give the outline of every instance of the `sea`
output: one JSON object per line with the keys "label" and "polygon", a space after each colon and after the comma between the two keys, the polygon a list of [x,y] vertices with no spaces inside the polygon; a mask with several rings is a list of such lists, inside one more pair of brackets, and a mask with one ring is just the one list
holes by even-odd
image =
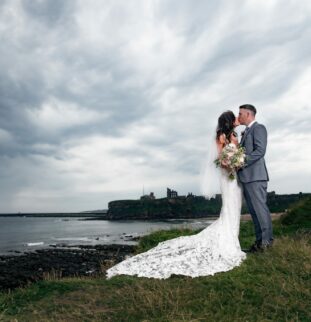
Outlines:
{"label": "sea", "polygon": [[190,219],[180,219],[160,221],[151,221],[129,220],[116,221],[102,220],[89,220],[89,218],[73,217],[0,217],[0,255],[16,255],[44,248],[61,247],[83,245],[110,244],[136,244],[137,242],[131,238],[145,235],[157,230],[181,227],[192,228],[204,228],[211,224],[215,219],[208,218]]}

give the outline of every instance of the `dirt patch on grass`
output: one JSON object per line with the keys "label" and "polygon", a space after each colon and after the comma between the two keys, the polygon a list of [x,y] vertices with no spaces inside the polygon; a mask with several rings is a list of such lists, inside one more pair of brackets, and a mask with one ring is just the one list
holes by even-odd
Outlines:
{"label": "dirt patch on grass", "polygon": [[[285,214],[286,213],[271,213],[271,216],[272,220],[276,220],[280,218],[281,216]],[[252,220],[251,215],[249,214],[244,214],[242,215],[241,216],[241,221],[248,221]]]}

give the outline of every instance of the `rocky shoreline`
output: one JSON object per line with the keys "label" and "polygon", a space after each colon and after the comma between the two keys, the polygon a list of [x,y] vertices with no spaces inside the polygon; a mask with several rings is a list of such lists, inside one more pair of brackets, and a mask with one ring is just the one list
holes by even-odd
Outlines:
{"label": "rocky shoreline", "polygon": [[[134,254],[136,245],[118,244],[77,245],[74,246],[63,244],[57,245],[50,245],[52,248],[39,249],[35,251],[22,253],[18,251],[14,251],[15,255],[0,255],[0,290],[14,289],[42,279],[66,277],[89,276],[103,274],[105,269],[117,263]],[[139,241],[139,236],[135,237],[131,235],[127,235],[127,240],[134,241]],[[273,220],[279,218],[283,213],[271,214]],[[250,215],[243,215],[241,219],[243,221],[251,220]]]}
{"label": "rocky shoreline", "polygon": [[14,289],[42,279],[66,277],[89,276],[96,275],[105,271],[105,267],[109,267],[123,260],[134,253],[136,245],[104,244],[106,245],[96,245],[92,246],[86,245],[59,247],[37,250],[33,252],[27,252],[17,255],[0,255],[0,290]]}

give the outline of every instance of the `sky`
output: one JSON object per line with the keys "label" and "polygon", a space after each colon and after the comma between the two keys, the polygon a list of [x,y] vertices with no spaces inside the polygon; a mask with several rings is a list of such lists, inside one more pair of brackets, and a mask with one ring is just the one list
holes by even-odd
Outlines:
{"label": "sky", "polygon": [[144,193],[154,192],[157,198],[166,196],[166,187],[177,190],[180,196],[190,192],[200,196],[200,183],[208,139],[216,126],[218,116],[227,109],[237,113],[240,105],[250,103],[258,109],[257,121],[265,125],[268,131],[268,143],[266,161],[270,177],[268,191],[283,193],[311,192],[311,93],[311,1],[202,0],[110,0],[0,0],[0,212],[49,212],[106,209],[109,201],[123,199],[137,199]]}

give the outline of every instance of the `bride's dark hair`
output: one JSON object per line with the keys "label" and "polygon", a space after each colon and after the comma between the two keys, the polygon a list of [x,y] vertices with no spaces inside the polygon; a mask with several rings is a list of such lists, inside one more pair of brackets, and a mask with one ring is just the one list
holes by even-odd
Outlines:
{"label": "bride's dark hair", "polygon": [[227,111],[223,113],[222,113],[218,119],[218,124],[216,132],[216,136],[217,140],[219,139],[220,135],[225,134],[228,141],[229,139],[230,141],[230,136],[234,129],[235,116],[233,112],[231,111]]}

